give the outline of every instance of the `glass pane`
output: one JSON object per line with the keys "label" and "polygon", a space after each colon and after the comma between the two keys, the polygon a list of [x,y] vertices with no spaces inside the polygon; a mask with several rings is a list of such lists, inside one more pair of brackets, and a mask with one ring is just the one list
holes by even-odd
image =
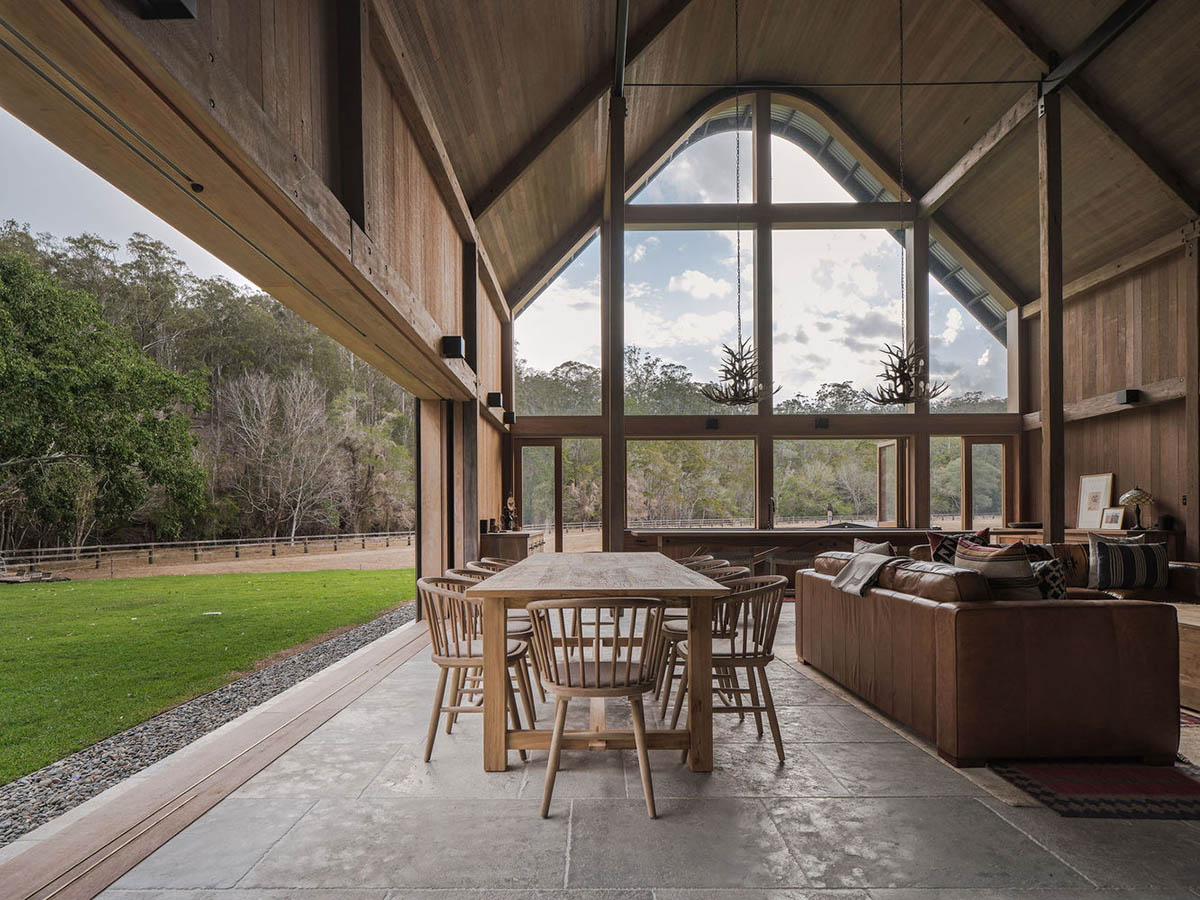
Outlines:
{"label": "glass pane", "polygon": [[877,441],[870,439],[812,440],[774,440],[774,495],[776,503],[776,528],[818,527],[851,523],[868,527],[877,525],[878,460]]}
{"label": "glass pane", "polygon": [[844,202],[857,199],[831,175],[829,171],[803,147],[788,138],[773,134],[771,140],[771,180],[772,202],[779,203],[823,202]]}
{"label": "glass pane", "polygon": [[692,132],[631,199],[631,203],[732,203],[737,201],[738,148],[740,140],[740,200],[746,204],[753,201],[753,139],[751,130],[753,97],[742,97],[740,115],[736,117],[732,101],[728,108],[715,114]]}
{"label": "glass pane", "polygon": [[641,440],[627,442],[627,518],[630,526],[689,527],[752,527],[754,522],[755,465],[753,441],[743,440]]}
{"label": "glass pane", "polygon": [[931,411],[946,413],[973,412],[1007,412],[1007,353],[1005,345],[964,308],[961,302],[931,275],[929,286],[930,318],[930,371],[933,380],[949,384],[947,392],[931,402]]}
{"label": "glass pane", "polygon": [[602,549],[601,521],[602,507],[602,442],[600,438],[563,438],[562,443],[564,541],[566,551],[598,551]]}
{"label": "glass pane", "polygon": [[897,521],[897,446],[895,442],[878,448],[879,484],[879,521],[893,523]]}
{"label": "glass pane", "polygon": [[985,527],[996,528],[1003,527],[1003,496],[1004,490],[1003,445],[998,444],[975,444],[971,446],[972,527],[977,530]]}
{"label": "glass pane", "polygon": [[521,450],[521,524],[523,529],[529,531],[542,531],[544,536],[542,541],[535,540],[531,542],[531,550],[536,543],[545,551],[554,551],[555,531],[555,513],[554,446],[523,446]]}
{"label": "glass pane", "polygon": [[962,528],[961,512],[962,508],[962,443],[959,437],[930,437],[930,494],[931,526],[954,531]]}
{"label": "glass pane", "polygon": [[[737,343],[737,232],[713,231],[630,232],[626,233],[625,362],[625,413],[631,415],[670,414],[726,414],[754,412],[754,407],[722,407],[704,398],[699,388],[719,378],[723,345]],[[741,301],[743,338],[753,340],[753,231],[741,232]]]}
{"label": "glass pane", "polygon": [[515,410],[519,415],[599,415],[601,411],[600,383],[600,263],[599,240],[592,240],[582,251],[514,320]]}
{"label": "glass pane", "polygon": [[773,350],[776,412],[794,414],[865,412],[904,412],[904,407],[875,407],[863,398],[859,391],[874,388],[878,381],[882,344],[903,344],[903,288],[901,280],[903,248],[888,231],[881,229],[862,230],[776,230],[773,234],[773,281],[774,299]]}

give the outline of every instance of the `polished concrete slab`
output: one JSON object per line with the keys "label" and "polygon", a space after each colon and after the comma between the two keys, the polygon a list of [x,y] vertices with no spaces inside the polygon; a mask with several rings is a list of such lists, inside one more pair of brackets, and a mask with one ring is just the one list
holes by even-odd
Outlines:
{"label": "polished concrete slab", "polygon": [[[636,758],[631,752],[564,753],[549,820],[539,818],[546,754],[535,751],[524,764],[512,753],[507,773],[482,772],[480,716],[463,716],[450,734],[440,728],[431,763],[423,763],[423,745],[437,672],[426,651],[404,664],[119,880],[103,896],[108,900],[441,900],[541,900],[558,897],[603,900],[1111,900],[1200,898],[1200,827],[1190,822],[1105,821],[1062,818],[1013,791],[990,773],[957,771],[812,671],[779,660],[769,668],[788,758],[779,765],[769,733],[760,740],[752,717],[718,717],[714,772],[690,773],[674,751],[651,753],[659,820],[646,818]],[[610,725],[627,726],[629,712],[621,700],[610,706]],[[777,646],[782,656],[791,650],[791,621],[784,622]],[[576,728],[587,721],[587,704],[575,703],[569,717]],[[551,706],[539,704],[539,717],[548,725]]]}

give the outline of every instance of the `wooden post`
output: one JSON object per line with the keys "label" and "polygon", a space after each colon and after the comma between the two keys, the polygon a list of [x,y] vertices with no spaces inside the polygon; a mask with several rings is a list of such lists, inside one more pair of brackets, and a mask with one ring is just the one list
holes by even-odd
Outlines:
{"label": "wooden post", "polygon": [[1185,534],[1185,560],[1200,561],[1200,240],[1192,236],[1185,244],[1184,292],[1180,302],[1184,304],[1184,333],[1186,360],[1185,396],[1186,464],[1184,520]]}
{"label": "wooden post", "polygon": [[[1033,410],[1028,409],[1028,365],[1024,355],[1028,352],[1023,336],[1021,308],[1017,307],[1007,312],[1006,333],[1007,371],[1007,408],[1010,413],[1024,414]],[[1028,488],[1024,460],[1027,440],[1024,431],[1018,431],[1006,447],[1006,521],[1028,521],[1034,518],[1030,513],[1027,500]]]}
{"label": "wooden post", "polygon": [[[509,320],[501,323],[501,389],[508,409],[515,410],[515,387],[513,322]],[[514,494],[514,457],[511,427],[505,427],[501,437],[501,503],[506,504],[508,497]]]}
{"label": "wooden post", "polygon": [[626,460],[624,411],[624,309],[624,136],[626,103],[623,97],[611,96],[609,113],[609,138],[604,216],[601,228],[602,389],[602,411],[606,421],[604,449],[603,482],[603,549],[611,551],[623,550],[625,516]]}
{"label": "wooden post", "polygon": [[1065,536],[1065,491],[1064,487],[1065,455],[1063,405],[1063,323],[1061,114],[1060,95],[1052,93],[1041,98],[1038,110],[1038,189],[1040,252],[1040,291],[1042,306],[1040,319],[1041,443],[1042,462],[1040,492],[1044,542],[1062,542]]}
{"label": "wooden post", "polygon": [[[773,373],[772,232],[769,215],[771,200],[770,91],[760,91],[755,94],[753,122],[754,164],[753,168],[754,206],[756,217],[754,248],[754,319],[755,341],[760,379],[766,386],[766,394],[759,403],[757,412],[761,417],[773,414]],[[769,434],[760,434],[756,441],[756,521],[759,528],[767,527],[772,522],[771,501],[774,493],[773,440]]]}
{"label": "wooden post", "polygon": [[[929,363],[929,219],[917,216],[905,230],[905,341]],[[911,435],[907,454],[908,520],[911,528],[927,528],[930,523],[930,495],[929,478],[930,458],[929,433],[923,432]],[[929,401],[923,400],[910,406],[909,412],[917,414],[928,414]]]}

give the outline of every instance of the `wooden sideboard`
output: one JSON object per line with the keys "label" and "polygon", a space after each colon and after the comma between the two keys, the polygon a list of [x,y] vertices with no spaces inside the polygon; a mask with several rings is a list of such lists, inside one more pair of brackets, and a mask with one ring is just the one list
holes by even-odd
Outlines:
{"label": "wooden sideboard", "polygon": [[517,560],[525,559],[529,555],[531,540],[542,532],[528,531],[508,531],[481,533],[479,544],[481,557]]}
{"label": "wooden sideboard", "polygon": [[[1066,542],[1087,544],[1089,533],[1109,535],[1116,537],[1143,535],[1146,543],[1167,543],[1168,559],[1177,560],[1177,533],[1172,531],[1154,530],[1137,531],[1129,529],[1116,530],[1080,529],[1066,529],[1064,534]],[[1004,528],[991,530],[992,539],[994,543],[1007,544],[1023,541],[1030,543],[1042,543],[1042,529],[1022,529]]]}

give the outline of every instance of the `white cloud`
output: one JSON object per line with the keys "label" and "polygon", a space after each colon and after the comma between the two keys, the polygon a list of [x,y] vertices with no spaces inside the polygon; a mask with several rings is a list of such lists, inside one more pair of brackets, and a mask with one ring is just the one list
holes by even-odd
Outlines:
{"label": "white cloud", "polygon": [[981,367],[985,367],[989,364],[991,348],[987,347],[977,361],[977,366]]}
{"label": "white cloud", "polygon": [[958,308],[952,307],[947,314],[945,327],[940,336],[941,341],[946,345],[952,344],[957,338],[963,324],[963,318],[961,313]]}
{"label": "white cloud", "polygon": [[688,269],[678,276],[672,275],[668,284],[668,290],[675,292],[683,292],[699,300],[729,296],[732,292],[732,286],[730,282],[722,278],[715,279],[704,273],[694,269]]}
{"label": "white cloud", "polygon": [[631,261],[636,263],[642,261],[650,248],[657,246],[660,242],[656,236],[652,235],[635,245],[627,254]]}

